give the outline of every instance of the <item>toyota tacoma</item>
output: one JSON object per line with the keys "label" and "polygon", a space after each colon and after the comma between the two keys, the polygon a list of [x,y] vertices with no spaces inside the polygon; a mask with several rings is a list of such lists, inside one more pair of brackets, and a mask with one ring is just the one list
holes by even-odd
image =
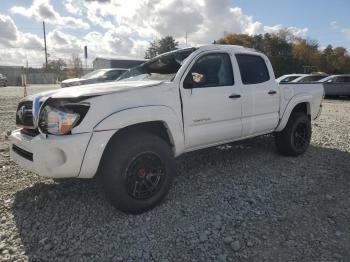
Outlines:
{"label": "toyota tacoma", "polygon": [[20,128],[11,133],[11,156],[20,165],[45,177],[60,178],[74,177],[83,178],[92,178],[96,175],[101,178],[104,190],[113,205],[126,213],[141,213],[154,207],[164,198],[169,190],[176,171],[175,158],[188,152],[270,133],[274,134],[277,150],[282,154],[288,156],[297,156],[305,152],[309,146],[311,135],[311,121],[319,115],[324,92],[322,83],[295,83],[277,84],[271,64],[265,55],[252,49],[229,45],[208,45],[195,48],[182,49],[162,54],[124,73],[117,81],[49,91],[26,97],[19,102],[16,114],[16,123]]}

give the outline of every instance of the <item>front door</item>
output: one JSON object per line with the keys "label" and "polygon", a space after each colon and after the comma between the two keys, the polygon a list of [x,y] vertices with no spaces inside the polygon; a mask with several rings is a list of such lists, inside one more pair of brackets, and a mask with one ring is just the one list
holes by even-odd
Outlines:
{"label": "front door", "polygon": [[186,74],[181,89],[182,100],[185,131],[185,141],[187,149],[194,149],[217,144],[237,138],[241,137],[242,132],[241,115],[241,100],[239,87],[235,85],[231,57],[229,53],[218,52],[220,53],[207,53],[199,55]]}

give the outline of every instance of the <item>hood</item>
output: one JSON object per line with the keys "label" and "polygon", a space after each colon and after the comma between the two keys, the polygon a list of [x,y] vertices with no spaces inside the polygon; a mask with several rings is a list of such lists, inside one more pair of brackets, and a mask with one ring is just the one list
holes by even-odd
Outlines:
{"label": "hood", "polygon": [[163,81],[157,81],[153,80],[151,81],[118,81],[101,83],[95,84],[76,86],[60,89],[52,90],[34,95],[23,99],[28,100],[33,99],[34,96],[39,96],[43,99],[50,97],[53,98],[68,98],[89,97],[109,94],[112,93],[129,91],[134,90],[139,88],[143,88],[160,85]]}
{"label": "hood", "polygon": [[82,80],[81,78],[74,78],[70,79],[67,79],[62,81],[61,83],[69,83],[76,82]]}

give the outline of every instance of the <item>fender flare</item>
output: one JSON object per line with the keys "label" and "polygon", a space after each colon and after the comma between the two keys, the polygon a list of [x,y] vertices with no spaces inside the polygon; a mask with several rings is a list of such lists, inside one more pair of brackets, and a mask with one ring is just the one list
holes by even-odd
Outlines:
{"label": "fender flare", "polygon": [[277,131],[278,132],[283,130],[287,124],[287,123],[294,108],[299,104],[303,103],[307,103],[308,105],[308,114],[312,115],[311,114],[310,110],[311,110],[310,106],[312,98],[312,95],[305,93],[301,93],[303,94],[299,94],[291,98],[286,107],[281,118],[280,119],[279,123],[275,131]]}
{"label": "fender flare", "polygon": [[117,131],[123,128],[136,124],[158,121],[162,122],[166,128],[171,142],[174,146],[174,155],[177,156],[181,154],[184,150],[184,144],[185,146],[184,137],[182,123],[173,109],[167,106],[161,105],[149,105],[123,109],[113,113],[103,119],[93,127],[93,132],[98,132],[102,131],[113,130]]}

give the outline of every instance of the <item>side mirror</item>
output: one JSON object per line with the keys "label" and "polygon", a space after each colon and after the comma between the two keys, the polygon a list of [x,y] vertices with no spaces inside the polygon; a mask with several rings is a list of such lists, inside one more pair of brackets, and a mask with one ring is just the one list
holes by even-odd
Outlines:
{"label": "side mirror", "polygon": [[184,88],[187,89],[191,89],[195,87],[197,85],[205,82],[206,80],[204,75],[199,73],[193,72],[188,74],[184,81]]}
{"label": "side mirror", "polygon": [[193,82],[197,84],[204,83],[205,81],[205,77],[204,75],[199,73],[193,72],[192,74],[192,78]]}

